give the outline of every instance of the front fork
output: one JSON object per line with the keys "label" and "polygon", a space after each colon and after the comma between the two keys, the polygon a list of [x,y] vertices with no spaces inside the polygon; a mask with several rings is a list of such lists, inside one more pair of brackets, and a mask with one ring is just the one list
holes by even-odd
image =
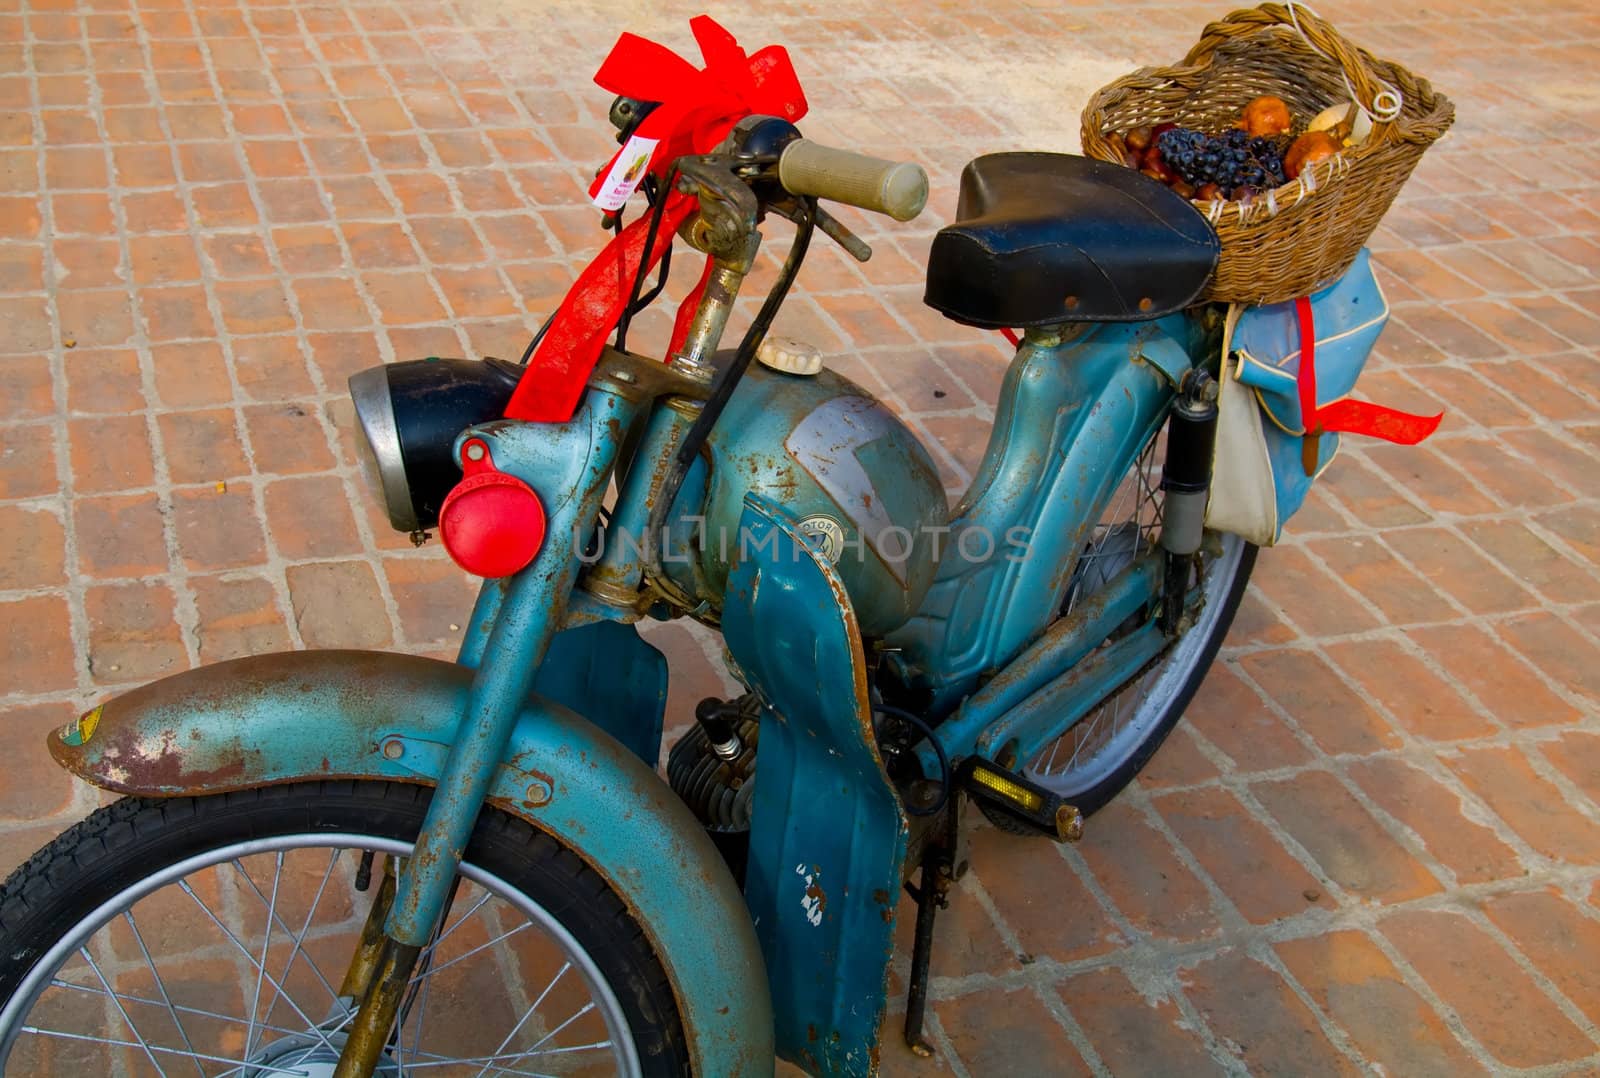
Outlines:
{"label": "front fork", "polygon": [[596,519],[624,432],[638,413],[640,400],[592,388],[578,416],[566,425],[490,425],[472,432],[490,445],[496,465],[529,481],[547,501],[548,530],[544,548],[532,564],[506,581],[487,582],[473,620],[493,619],[485,640],[478,624],[463,645],[462,662],[477,666],[457,739],[452,745],[414,850],[390,886],[387,875],[369,915],[369,930],[387,900],[381,936],[375,942],[367,930],[346,975],[345,986],[359,1002],[334,1078],[368,1078],[383,1056],[416,964],[443,914],[463,853],[551,638],[558,629],[580,566],[576,537],[585,535]]}

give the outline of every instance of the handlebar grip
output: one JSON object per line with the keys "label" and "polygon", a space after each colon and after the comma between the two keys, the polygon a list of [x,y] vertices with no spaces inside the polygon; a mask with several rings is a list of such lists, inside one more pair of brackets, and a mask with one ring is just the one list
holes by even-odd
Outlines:
{"label": "handlebar grip", "polygon": [[778,173],[783,187],[792,194],[822,198],[885,214],[899,221],[910,221],[923,210],[928,196],[928,178],[921,166],[910,162],[893,162],[800,139],[786,146],[779,160]]}

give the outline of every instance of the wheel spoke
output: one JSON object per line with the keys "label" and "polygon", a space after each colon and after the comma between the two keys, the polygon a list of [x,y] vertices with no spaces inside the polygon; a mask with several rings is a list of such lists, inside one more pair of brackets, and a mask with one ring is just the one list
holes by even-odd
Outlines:
{"label": "wheel spoke", "polygon": [[165,1071],[156,1060],[150,1045],[139,1031],[114,991],[109,982],[89,951],[88,946],[79,947],[79,953],[87,963],[110,997],[119,1014],[158,1073],[165,1078]]}
{"label": "wheel spoke", "polygon": [[276,1068],[265,1068],[245,1060],[156,1045],[150,1045],[140,1041],[128,1041],[24,1025],[19,1032],[40,1036],[121,1048],[143,1048],[159,1072],[164,1073],[154,1059],[153,1052],[168,1055],[186,1055],[195,1060],[233,1065],[235,1069],[248,1067],[263,1075],[297,1075],[304,1078],[305,1071]]}
{"label": "wheel spoke", "polygon": [[[269,918],[268,931],[270,935],[272,922],[276,924],[285,934],[292,937],[292,933],[281,917],[276,915],[273,906],[255,883],[235,860],[233,866],[261,903],[268,908]],[[338,998],[337,991],[312,958],[302,948],[298,951],[305,954],[306,962],[314,975],[328,993],[331,1001],[337,1002]],[[282,979],[287,981],[288,969],[287,963]]]}
{"label": "wheel spoke", "polygon": [[[571,963],[567,962],[561,967],[496,1048],[494,1054],[498,1056],[505,1051],[517,1034],[531,1017],[535,1014],[538,1008],[560,980],[571,967]],[[482,1067],[474,1078],[483,1078],[489,1068],[489,1064],[485,1063]]]}
{"label": "wheel spoke", "polygon": [[[198,896],[186,880],[179,880],[179,887],[194,900],[196,904],[213,924],[249,962],[255,964],[254,957],[250,950],[241,943],[235,934],[223,924]],[[302,1010],[291,995],[285,991],[281,983],[265,973],[264,966],[260,966],[262,973],[299,1017],[308,1026],[307,1031],[317,1036],[330,1051],[337,1051],[319,1025]]]}
{"label": "wheel spoke", "polygon": [[[108,999],[114,997],[128,1003],[153,1007],[162,1007],[164,1001],[124,992],[111,994],[90,985],[82,985],[54,978],[51,982],[51,986]],[[245,1018],[181,1004],[173,1004],[172,1009],[185,1015],[239,1025],[248,1025]],[[259,1027],[265,1031],[289,1035],[300,1035],[304,1031],[264,1022]]]}
{"label": "wheel spoke", "polygon": [[[178,1008],[174,1005],[137,925],[132,910],[124,910],[123,915],[144,960],[151,972],[154,983],[169,1014],[186,1048],[193,1054],[194,1048],[189,1036],[178,1016]],[[206,1078],[204,1069],[196,1059],[195,1065],[202,1078]],[[53,983],[66,983],[57,981]]]}
{"label": "wheel spoke", "polygon": [[[280,979],[286,982],[296,959],[303,951],[305,937],[309,932],[326,889],[343,851],[334,848],[329,855],[329,862],[311,902],[300,932],[292,935],[294,941],[289,955],[284,964]],[[262,1019],[269,1017],[279,998],[279,992],[275,989],[266,1004]],[[326,985],[326,979],[321,977],[320,970],[307,953],[306,962]]]}
{"label": "wheel spoke", "polygon": [[[248,1013],[249,1022],[246,1034],[245,1058],[250,1058],[254,1053],[256,1042],[256,1020],[259,1009],[267,962],[271,944],[284,856],[281,850],[275,854],[274,871],[271,896],[267,910],[267,921],[261,948],[253,994]],[[234,859],[230,864],[242,877],[249,878],[238,860]]]}

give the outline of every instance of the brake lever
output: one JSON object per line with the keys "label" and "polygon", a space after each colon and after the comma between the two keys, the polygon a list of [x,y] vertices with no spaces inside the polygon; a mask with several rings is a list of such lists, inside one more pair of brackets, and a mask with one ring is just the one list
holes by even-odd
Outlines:
{"label": "brake lever", "polygon": [[[837,243],[859,262],[868,262],[872,256],[872,248],[839,220],[819,205],[814,210],[815,227]],[[797,203],[787,199],[783,202],[768,202],[767,209],[794,223]]]}
{"label": "brake lever", "polygon": [[838,219],[819,206],[815,212],[816,227],[826,235],[837,243],[858,261],[865,263],[872,257],[872,248]]}

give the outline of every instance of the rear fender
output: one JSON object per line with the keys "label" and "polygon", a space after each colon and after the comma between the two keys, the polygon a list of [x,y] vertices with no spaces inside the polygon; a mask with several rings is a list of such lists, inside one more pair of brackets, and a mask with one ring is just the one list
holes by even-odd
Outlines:
{"label": "rear fender", "polygon": [[[184,672],[110,700],[49,737],[50,752],[63,767],[100,788],[142,796],[200,795],[328,777],[433,783],[443,767],[471,682],[470,668],[415,656],[357,651],[311,651],[254,656]],[[635,753],[565,706],[534,695],[520,717],[489,794],[491,802],[562,841],[610,881],[650,938],[672,984],[697,1074],[772,1074],[773,1022],[765,965],[746,907],[730,873],[691,812]]]}

